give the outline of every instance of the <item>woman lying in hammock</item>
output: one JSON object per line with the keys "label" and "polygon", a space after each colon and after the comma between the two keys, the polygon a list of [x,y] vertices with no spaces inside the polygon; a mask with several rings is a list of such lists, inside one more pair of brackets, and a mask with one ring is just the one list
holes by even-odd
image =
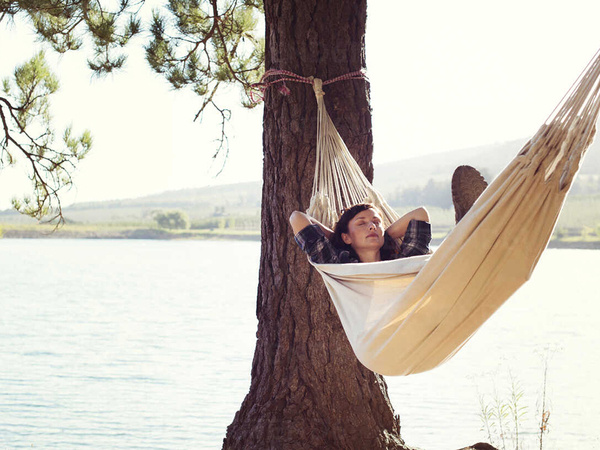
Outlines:
{"label": "woman lying in hammock", "polygon": [[[383,229],[381,215],[375,206],[368,204],[358,204],[344,211],[333,231],[308,215],[299,211],[294,211],[290,218],[296,241],[302,250],[308,254],[312,262],[319,264],[340,263],[375,262],[425,254],[429,252],[429,244],[431,240],[431,227],[429,223],[429,215],[425,207],[418,208],[404,215],[385,230]],[[402,244],[398,244],[397,238],[402,238]]]}
{"label": "woman lying in hammock", "polygon": [[[294,211],[290,218],[296,241],[302,250],[307,253],[312,262],[319,264],[371,262],[395,259],[426,254],[430,252],[431,230],[429,215],[425,208],[421,207],[407,213],[383,231],[381,215],[377,208],[370,204],[358,204],[346,209],[332,230],[308,215],[299,211]],[[459,166],[454,173],[452,179],[452,195],[457,223],[465,215],[487,185],[484,179],[477,170],[469,166]],[[402,239],[402,243],[398,245],[398,238]]]}

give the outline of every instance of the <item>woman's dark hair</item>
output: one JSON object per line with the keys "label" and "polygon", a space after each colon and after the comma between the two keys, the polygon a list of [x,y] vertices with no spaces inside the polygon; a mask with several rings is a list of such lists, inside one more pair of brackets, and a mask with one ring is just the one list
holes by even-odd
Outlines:
{"label": "woman's dark hair", "polygon": [[[355,259],[359,259],[359,257],[351,246],[343,241],[342,233],[348,233],[348,226],[350,221],[361,212],[370,209],[378,212],[379,210],[373,204],[367,203],[360,203],[362,204],[357,204],[345,210],[336,224],[333,231],[334,231],[331,241],[334,246],[340,249],[349,251],[351,257]],[[392,249],[388,249],[385,244],[380,251],[380,255],[382,260],[390,259]]]}

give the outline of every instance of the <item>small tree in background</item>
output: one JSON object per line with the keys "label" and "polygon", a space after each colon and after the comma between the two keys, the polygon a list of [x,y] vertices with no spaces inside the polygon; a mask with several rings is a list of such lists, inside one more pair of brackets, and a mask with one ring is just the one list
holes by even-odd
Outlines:
{"label": "small tree in background", "polygon": [[154,214],[154,219],[160,228],[171,229],[188,229],[190,226],[190,222],[187,214],[182,211],[176,210],[178,211],[159,211]]}

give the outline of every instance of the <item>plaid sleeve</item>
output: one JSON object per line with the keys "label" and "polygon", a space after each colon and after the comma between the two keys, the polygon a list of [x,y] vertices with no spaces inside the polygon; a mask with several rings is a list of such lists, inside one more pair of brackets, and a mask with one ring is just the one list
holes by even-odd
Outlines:
{"label": "plaid sleeve", "polygon": [[401,245],[400,254],[401,257],[407,257],[427,254],[429,251],[429,246],[431,239],[431,227],[430,223],[413,219],[409,223]]}
{"label": "plaid sleeve", "polygon": [[295,240],[299,247],[310,257],[311,261],[318,264],[339,263],[340,262],[340,251],[335,247],[334,247],[318,225],[314,224],[312,225],[308,225],[295,235]]}

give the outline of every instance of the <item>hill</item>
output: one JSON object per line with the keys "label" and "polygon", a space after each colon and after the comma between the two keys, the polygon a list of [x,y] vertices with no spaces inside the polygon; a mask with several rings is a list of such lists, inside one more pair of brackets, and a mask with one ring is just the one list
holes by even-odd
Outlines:
{"label": "hill", "polygon": [[[257,181],[244,183],[171,191],[137,198],[75,204],[64,209],[65,218],[72,223],[151,223],[154,211],[175,209],[185,211],[193,222],[209,218],[230,216],[245,217],[259,217],[261,197],[261,183]],[[489,180],[498,174],[518,152],[526,140],[517,140],[497,144],[453,151],[396,161],[375,166],[375,185],[394,206],[413,206],[417,203],[450,208],[450,178],[455,168],[465,163],[478,168]],[[578,178],[572,190],[573,194],[600,194],[600,141],[596,141],[589,150]],[[33,220],[8,210],[0,213],[0,223],[31,223]],[[435,195],[442,195],[443,199],[436,205],[434,197],[420,196],[428,182]]]}
{"label": "hill", "polygon": [[[63,213],[68,222],[105,223],[127,223],[152,221],[153,212],[160,210],[181,210],[186,212],[191,220],[234,213],[238,215],[256,215],[260,209],[261,195],[261,185],[259,181],[244,183],[169,191],[157,194],[131,199],[124,199],[96,202],[82,202],[64,208]],[[0,211],[0,222],[9,223],[32,223],[33,219],[21,215],[11,210]]]}
{"label": "hill", "polygon": [[[384,194],[393,192],[399,188],[423,185],[429,180],[450,182],[453,171],[457,166],[466,164],[477,168],[489,180],[496,176],[517,154],[526,142],[525,138],[496,144],[452,151],[397,161],[375,166],[374,184]],[[577,179],[587,179],[591,176],[600,176],[600,140],[596,140],[587,152]]]}

